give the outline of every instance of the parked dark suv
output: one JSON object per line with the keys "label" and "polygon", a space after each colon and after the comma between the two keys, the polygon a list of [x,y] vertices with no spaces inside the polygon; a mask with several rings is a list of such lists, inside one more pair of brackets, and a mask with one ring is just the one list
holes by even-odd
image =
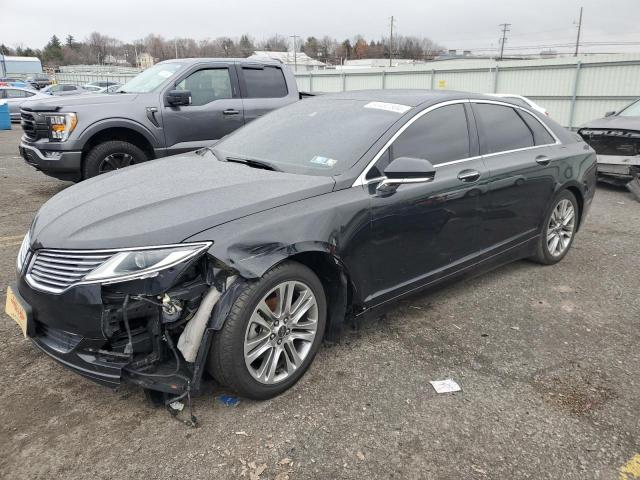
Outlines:
{"label": "parked dark suv", "polygon": [[281,64],[272,60],[222,59],[204,59],[171,60],[159,63],[136,76],[113,94],[88,95],[48,99],[25,103],[21,110],[21,120],[24,133],[20,146],[20,153],[28,163],[47,174],[61,179],[77,181],[148,160],[197,149],[209,145],[253,119],[300,98],[293,74]]}

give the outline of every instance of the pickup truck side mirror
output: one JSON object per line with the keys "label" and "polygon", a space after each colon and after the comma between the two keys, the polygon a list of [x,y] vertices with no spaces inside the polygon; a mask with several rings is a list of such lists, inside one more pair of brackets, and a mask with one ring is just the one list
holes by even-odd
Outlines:
{"label": "pickup truck side mirror", "polygon": [[605,117],[607,117],[612,116],[616,114],[616,111],[609,111],[605,113]]}
{"label": "pickup truck side mirror", "polygon": [[191,92],[188,90],[172,90],[167,93],[166,98],[166,102],[167,106],[187,106],[191,104]]}
{"label": "pickup truck side mirror", "polygon": [[376,191],[380,193],[389,193],[395,191],[399,185],[407,183],[424,183],[432,181],[435,177],[436,169],[428,160],[424,159],[409,157],[398,157],[391,162],[384,170],[385,179],[376,187]]}

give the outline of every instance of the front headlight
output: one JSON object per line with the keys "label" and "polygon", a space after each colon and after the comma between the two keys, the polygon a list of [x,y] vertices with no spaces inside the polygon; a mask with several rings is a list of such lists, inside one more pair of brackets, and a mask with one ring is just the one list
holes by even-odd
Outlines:
{"label": "front headlight", "polygon": [[65,113],[63,114],[46,114],[44,115],[46,119],[49,131],[49,140],[58,141],[62,142],[66,141],[77,125],[77,117],[75,113]]}
{"label": "front headlight", "polygon": [[29,251],[30,241],[30,232],[28,231],[25,236],[21,244],[16,261],[16,265],[18,272],[21,272],[23,268],[26,259]]}
{"label": "front headlight", "polygon": [[120,252],[115,254],[94,270],[84,277],[83,282],[89,282],[112,283],[152,277],[157,275],[159,271],[172,267],[194,257],[207,249],[211,246],[211,242],[186,244],[158,247],[152,247]]}

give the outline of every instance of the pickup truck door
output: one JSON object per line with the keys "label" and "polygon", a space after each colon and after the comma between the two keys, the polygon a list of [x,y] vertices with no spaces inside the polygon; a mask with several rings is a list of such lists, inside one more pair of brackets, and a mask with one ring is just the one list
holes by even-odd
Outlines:
{"label": "pickup truck door", "polygon": [[[163,92],[161,100],[162,122],[168,155],[175,154],[200,148],[211,144],[240,127],[244,124],[244,111],[238,83],[237,74],[233,63],[200,64],[184,73]],[[169,91],[174,89],[191,91],[191,104],[187,106],[172,106],[167,103],[166,96]]]}
{"label": "pickup truck door", "polygon": [[299,100],[299,95],[295,83],[295,78],[290,71],[284,71],[279,65],[271,65],[247,63],[239,63],[237,68],[240,87],[242,94],[245,115],[243,120],[247,123],[271,111]]}

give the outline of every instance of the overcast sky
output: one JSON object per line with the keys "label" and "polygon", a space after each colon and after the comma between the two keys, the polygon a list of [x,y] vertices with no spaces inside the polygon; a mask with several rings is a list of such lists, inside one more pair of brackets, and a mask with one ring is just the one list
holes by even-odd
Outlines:
{"label": "overcast sky", "polygon": [[[583,51],[640,51],[640,0],[438,0],[369,0],[365,1],[331,0],[270,0],[184,0],[178,1],[152,0],[33,0],[0,0],[0,43],[41,48],[53,33],[63,38],[69,33],[81,41],[93,30],[126,41],[142,38],[150,33],[160,34],[167,38],[188,37],[199,39],[227,36],[236,37],[247,32],[257,41],[273,35],[331,36],[340,40],[360,34],[369,39],[388,35],[390,15],[395,15],[397,33],[429,38],[449,48],[466,49],[498,48],[499,23],[511,23],[507,47],[575,43],[576,27],[580,5],[584,6],[583,42],[636,42],[638,45],[584,46]],[[538,53],[529,49],[525,53]]]}

